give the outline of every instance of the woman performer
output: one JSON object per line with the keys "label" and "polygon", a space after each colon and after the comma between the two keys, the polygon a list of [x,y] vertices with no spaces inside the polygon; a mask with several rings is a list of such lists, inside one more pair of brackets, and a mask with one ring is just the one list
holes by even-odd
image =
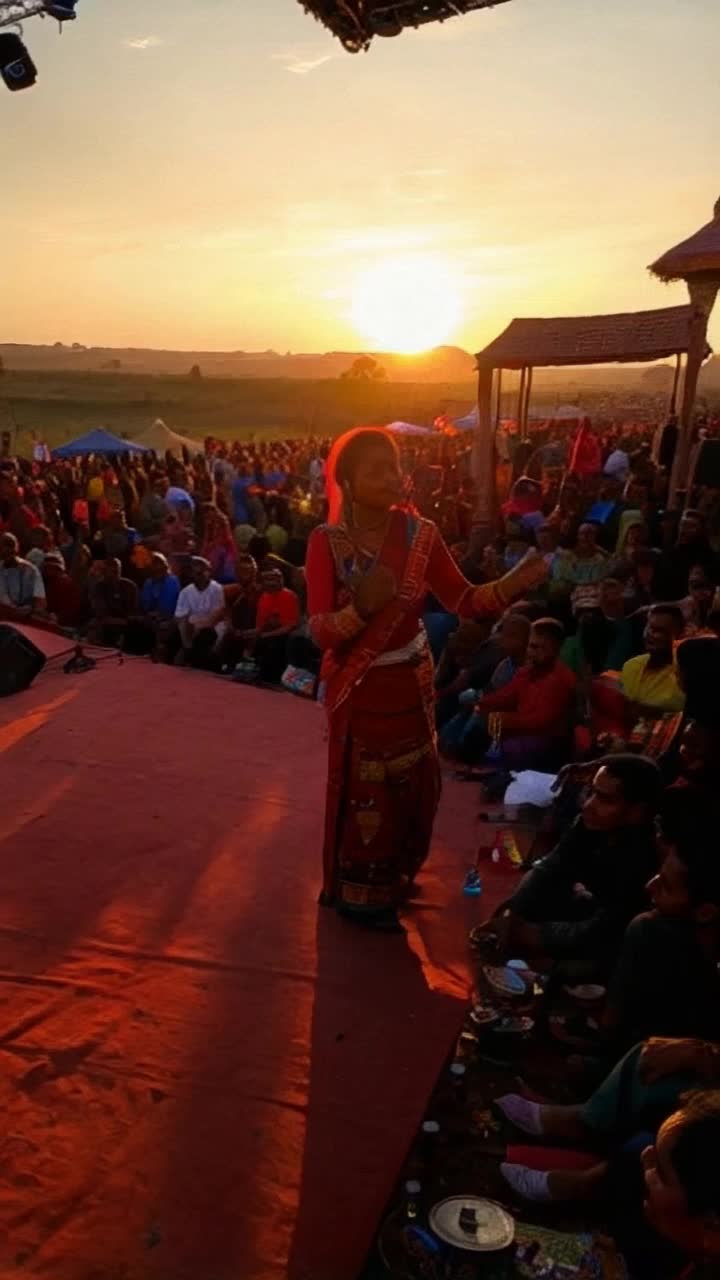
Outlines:
{"label": "woman performer", "polygon": [[311,635],[324,654],[322,675],[330,735],[324,854],[324,886],[320,901],[361,922],[385,929],[399,929],[395,908],[408,891],[427,856],[440,792],[440,774],[435,741],[433,669],[421,616],[428,590],[449,610],[463,617],[499,615],[507,604],[543,579],[547,571],[542,557],[531,555],[498,581],[474,588],[462,575],[433,523],[402,507],[402,484],[396,443],[380,428],[359,428],[337,440],[328,463],[330,523],[314,531],[309,542],[306,569]]}

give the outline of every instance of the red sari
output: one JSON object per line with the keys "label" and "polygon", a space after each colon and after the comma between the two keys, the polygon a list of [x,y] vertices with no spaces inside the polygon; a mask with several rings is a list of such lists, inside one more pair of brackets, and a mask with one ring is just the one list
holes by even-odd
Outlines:
{"label": "red sari", "polygon": [[[450,611],[462,617],[495,616],[507,604],[497,582],[475,588],[463,577],[433,523],[394,509],[383,546],[374,562],[391,569],[399,585],[399,596],[366,624],[354,610],[348,580],[358,570],[357,553],[341,524],[318,528],[310,538],[306,567],[311,635],[324,654],[322,674],[329,725],[329,760],[324,843],[324,898],[345,911],[368,914],[395,906],[427,857],[440,793],[440,773],[436,747],[432,662],[420,618],[428,590]],[[389,665],[375,665],[381,656],[406,651],[406,657]]]}

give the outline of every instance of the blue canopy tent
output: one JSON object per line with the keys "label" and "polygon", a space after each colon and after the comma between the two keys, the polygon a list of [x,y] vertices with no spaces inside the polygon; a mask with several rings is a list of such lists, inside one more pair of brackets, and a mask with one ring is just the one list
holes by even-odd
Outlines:
{"label": "blue canopy tent", "polygon": [[459,431],[466,431],[477,430],[479,418],[477,406],[471,412],[464,416],[453,421],[454,428]]}
{"label": "blue canopy tent", "polygon": [[395,421],[387,425],[386,430],[396,435],[409,436],[426,436],[432,433],[430,429],[419,425],[401,421]]}
{"label": "blue canopy tent", "polygon": [[73,458],[81,455],[98,454],[142,453],[147,451],[145,447],[117,436],[101,428],[91,431],[75,439],[52,450],[52,456],[60,458]]}

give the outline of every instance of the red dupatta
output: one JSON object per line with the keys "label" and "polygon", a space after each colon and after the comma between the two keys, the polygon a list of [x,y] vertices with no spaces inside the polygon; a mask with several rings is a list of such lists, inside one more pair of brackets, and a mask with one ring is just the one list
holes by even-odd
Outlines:
{"label": "red dupatta", "polygon": [[[329,716],[338,711],[353,689],[360,682],[378,657],[387,650],[394,634],[410,606],[420,601],[424,593],[428,563],[435,537],[435,526],[431,521],[410,517],[404,511],[393,512],[385,546],[391,544],[393,532],[399,532],[399,521],[411,535],[403,577],[397,597],[370,620],[365,628],[338,654],[331,652],[326,653],[324,674],[326,683],[325,705]],[[341,526],[328,526],[325,531],[330,543],[333,557],[338,565],[353,555],[353,547]]]}

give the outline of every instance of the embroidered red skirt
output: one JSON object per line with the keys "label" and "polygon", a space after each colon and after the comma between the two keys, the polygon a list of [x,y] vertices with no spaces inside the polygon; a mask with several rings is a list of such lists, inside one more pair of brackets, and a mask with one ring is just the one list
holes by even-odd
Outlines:
{"label": "embroidered red skirt", "polygon": [[407,664],[372,668],[330,720],[329,762],[324,861],[326,897],[343,911],[365,913],[380,911],[396,905],[428,855],[440,790],[440,770],[426,703],[428,671]]}

